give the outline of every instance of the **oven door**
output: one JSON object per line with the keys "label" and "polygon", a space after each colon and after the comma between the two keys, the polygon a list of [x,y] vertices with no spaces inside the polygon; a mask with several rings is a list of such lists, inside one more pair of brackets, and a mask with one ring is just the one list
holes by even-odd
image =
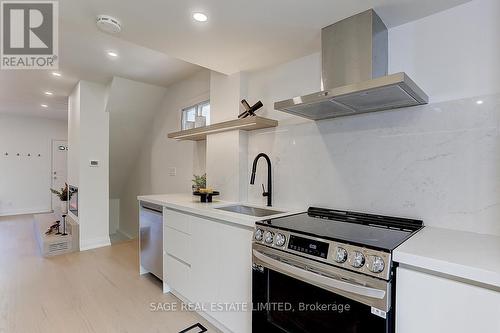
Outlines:
{"label": "oven door", "polygon": [[281,251],[276,250],[257,244],[253,244],[253,305],[252,332],[280,333],[319,332],[358,333],[394,333],[393,311],[390,306],[391,292],[391,283],[386,281],[348,271]]}

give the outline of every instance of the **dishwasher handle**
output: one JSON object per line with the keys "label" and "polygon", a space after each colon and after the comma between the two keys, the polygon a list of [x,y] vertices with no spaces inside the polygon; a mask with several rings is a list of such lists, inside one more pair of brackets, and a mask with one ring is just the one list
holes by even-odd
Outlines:
{"label": "dishwasher handle", "polygon": [[149,203],[141,202],[140,206],[141,206],[142,209],[158,214],[162,215],[163,213],[163,207],[159,205]]}

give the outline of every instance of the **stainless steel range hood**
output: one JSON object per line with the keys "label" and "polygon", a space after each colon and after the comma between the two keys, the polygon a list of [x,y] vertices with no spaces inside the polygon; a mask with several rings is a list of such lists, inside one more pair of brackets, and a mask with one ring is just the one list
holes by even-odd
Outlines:
{"label": "stainless steel range hood", "polygon": [[373,9],[361,13],[338,22],[322,29],[321,35],[322,41],[322,91],[320,92],[281,101],[275,103],[274,109],[315,120],[354,115],[364,113],[419,105],[428,103],[428,96],[404,73],[398,73],[387,76],[388,62],[388,45],[387,28]]}

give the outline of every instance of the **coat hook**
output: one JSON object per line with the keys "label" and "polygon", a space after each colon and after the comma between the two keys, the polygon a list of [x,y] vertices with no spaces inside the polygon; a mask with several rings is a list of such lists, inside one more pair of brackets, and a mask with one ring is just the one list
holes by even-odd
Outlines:
{"label": "coat hook", "polygon": [[29,153],[26,155],[29,157],[32,155]]}
{"label": "coat hook", "polygon": [[8,156],[9,155],[8,152],[4,152],[6,153],[3,155]]}
{"label": "coat hook", "polygon": [[38,154],[38,157],[41,157],[41,154]]}
{"label": "coat hook", "polygon": [[20,156],[20,153],[15,154],[18,156]]}

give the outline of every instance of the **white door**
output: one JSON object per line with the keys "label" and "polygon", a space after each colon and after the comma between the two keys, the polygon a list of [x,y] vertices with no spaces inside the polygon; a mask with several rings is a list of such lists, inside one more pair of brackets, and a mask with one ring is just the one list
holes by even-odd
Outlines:
{"label": "white door", "polygon": [[[59,140],[52,140],[52,155],[51,188],[59,190],[64,187],[67,180],[67,154],[68,146],[67,141]],[[56,195],[52,195],[52,209],[60,207],[60,199]]]}

